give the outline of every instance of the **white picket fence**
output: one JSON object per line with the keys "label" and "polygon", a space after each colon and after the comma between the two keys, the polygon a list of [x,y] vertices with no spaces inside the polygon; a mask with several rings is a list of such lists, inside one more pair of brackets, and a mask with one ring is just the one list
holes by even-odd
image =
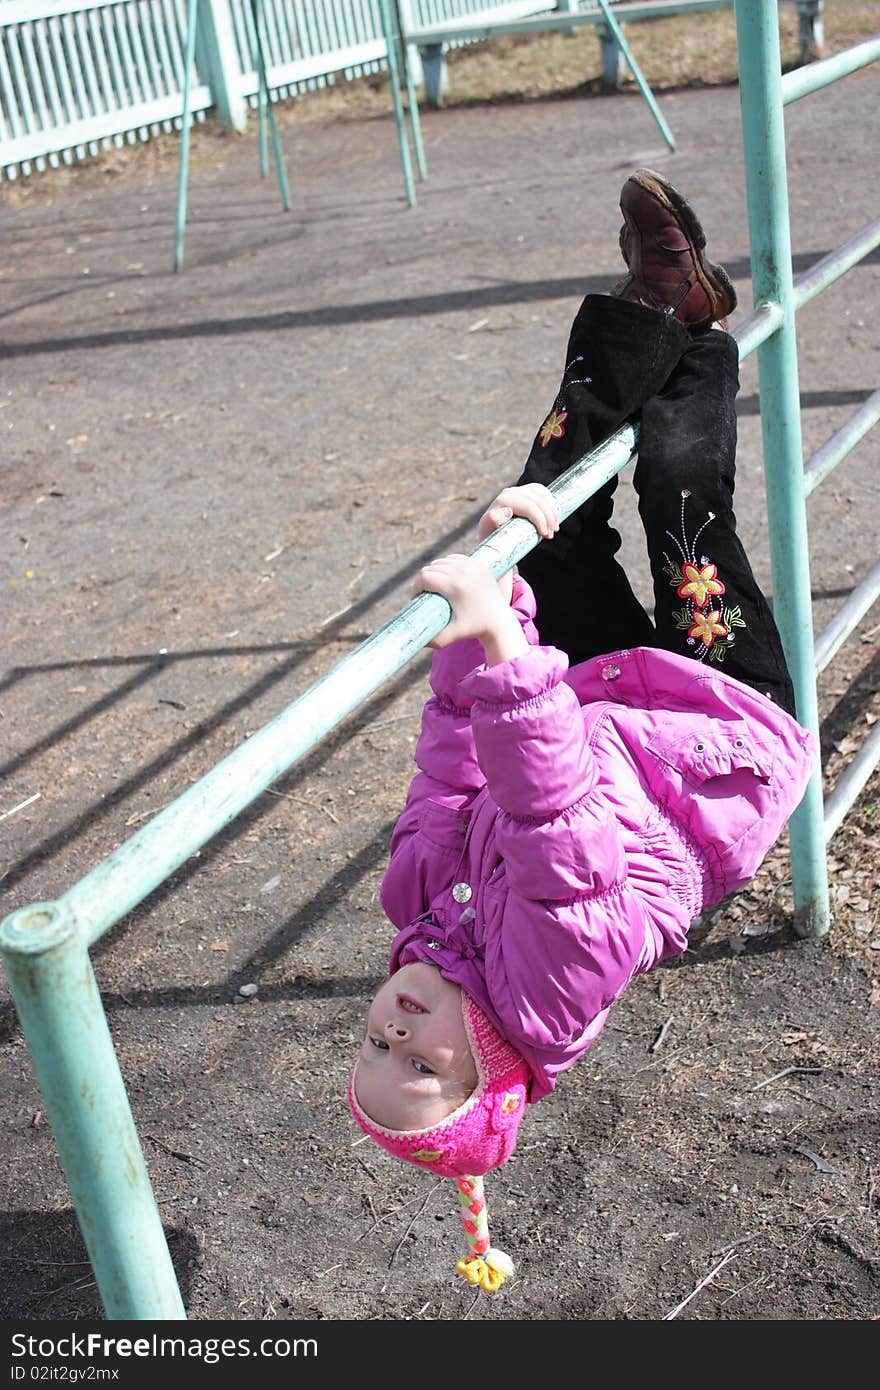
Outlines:
{"label": "white picket fence", "polygon": [[[2,0],[0,7],[0,180],[99,155],[102,150],[180,127],[189,0]],[[283,97],[384,69],[386,50],[378,0],[259,0],[260,34],[272,97]],[[257,90],[252,0],[200,0],[191,108],[195,120],[216,109],[222,123],[240,127]],[[555,9],[578,8],[569,0],[515,0],[495,4],[482,0],[398,0],[405,29],[467,17],[514,18]]]}

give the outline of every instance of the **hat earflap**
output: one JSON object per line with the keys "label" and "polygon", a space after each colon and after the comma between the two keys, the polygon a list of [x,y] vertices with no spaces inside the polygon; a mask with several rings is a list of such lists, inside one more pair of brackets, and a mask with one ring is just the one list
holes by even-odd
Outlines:
{"label": "hat earflap", "polygon": [[471,1255],[458,1261],[455,1270],[470,1282],[489,1292],[495,1292],[505,1281],[515,1278],[515,1267],[513,1261],[505,1252],[491,1247],[489,1239],[488,1220],[483,1178],[479,1176],[466,1176],[455,1179],[462,1210],[462,1223],[471,1245]]}

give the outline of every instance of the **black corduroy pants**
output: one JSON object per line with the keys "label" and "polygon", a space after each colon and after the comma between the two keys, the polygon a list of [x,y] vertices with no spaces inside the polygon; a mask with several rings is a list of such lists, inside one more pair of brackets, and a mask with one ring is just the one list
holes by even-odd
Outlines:
{"label": "black corduroy pants", "polygon": [[671,315],[609,296],[589,295],[580,307],[570,333],[562,382],[551,410],[539,430],[519,482],[550,483],[628,420],[639,420],[638,456],[633,479],[646,540],[655,598],[653,623],[637,599],[616,556],[621,540],[611,521],[617,478],[612,479],[563,522],[555,539],[541,543],[520,562],[520,569],[536,594],[538,630],[543,641],[561,647],[573,662],[633,646],[656,646],[715,665],[793,711],[793,692],[776,624],[737,534],[734,509],[738,351],[729,334],[712,328],[693,335]]}

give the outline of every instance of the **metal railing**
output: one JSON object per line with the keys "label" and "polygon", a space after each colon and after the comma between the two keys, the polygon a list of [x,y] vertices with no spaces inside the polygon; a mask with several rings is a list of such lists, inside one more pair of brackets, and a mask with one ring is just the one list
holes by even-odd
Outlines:
{"label": "metal railing", "polygon": [[[450,605],[439,595],[422,594],[57,900],[23,907],[0,923],[0,952],[108,1319],[177,1319],[186,1315],[90,961],[89,948],[417,654],[448,623]],[[795,679],[800,717],[816,728],[816,667],[830,657],[880,590],[880,565],[856,592],[815,647],[812,642],[805,514],[808,486],[800,453],[799,408],[793,322],[795,310],[880,244],[879,222],[792,281],[781,108],[799,87],[780,78],[776,0],[749,0],[736,6],[743,76],[743,117],[756,308],[736,334],[741,359],[758,350],[775,591],[783,600],[777,613]],[[828,801],[823,820],[819,775],[791,825],[795,896],[807,930],[817,935],[828,926],[823,844],[863,785],[868,765],[880,755],[880,729],[875,731]],[[552,485],[563,519],[626,465],[638,443],[637,429],[628,424]],[[516,518],[480,545],[496,575],[504,572],[538,543],[532,525]],[[880,56],[880,37],[811,74],[814,88]],[[868,426],[864,408],[857,425],[824,447],[837,459]],[[866,413],[876,419],[877,400]]]}
{"label": "metal railing", "polygon": [[[737,0],[736,18],[754,305],[770,325],[757,352],[775,614],[792,673],[799,719],[818,734],[817,673],[880,594],[880,567],[876,567],[833,622],[831,631],[814,645],[806,502],[814,487],[838,465],[879,416],[877,394],[804,466],[802,445],[795,318],[797,311],[880,244],[880,220],[869,225],[794,281],[792,271],[784,117],[784,106],[880,58],[880,35],[809,67],[782,76],[776,0]],[[824,806],[821,769],[816,771],[804,799],[790,822],[791,868],[796,913],[802,934],[821,935],[828,930],[830,916],[825,846],[880,758],[880,741],[874,731]]]}

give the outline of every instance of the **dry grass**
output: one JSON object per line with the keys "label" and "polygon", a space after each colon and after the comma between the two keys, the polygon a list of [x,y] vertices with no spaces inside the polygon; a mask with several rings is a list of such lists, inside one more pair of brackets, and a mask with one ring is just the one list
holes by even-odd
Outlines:
{"label": "dry grass", "polygon": [[[571,39],[555,32],[528,38],[501,38],[450,54],[450,85],[446,105],[581,94],[602,89],[602,70],[598,41],[592,28],[583,29]],[[626,38],[635,59],[651,87],[660,92],[674,88],[728,84],[736,81],[738,69],[735,24],[732,10],[631,24],[625,28]],[[880,0],[854,0],[850,3],[831,0],[824,13],[825,55],[838,52],[876,34],[880,28]],[[800,52],[798,18],[793,4],[780,6],[780,42],[784,70],[798,64]],[[624,84],[633,82],[627,71]]]}

